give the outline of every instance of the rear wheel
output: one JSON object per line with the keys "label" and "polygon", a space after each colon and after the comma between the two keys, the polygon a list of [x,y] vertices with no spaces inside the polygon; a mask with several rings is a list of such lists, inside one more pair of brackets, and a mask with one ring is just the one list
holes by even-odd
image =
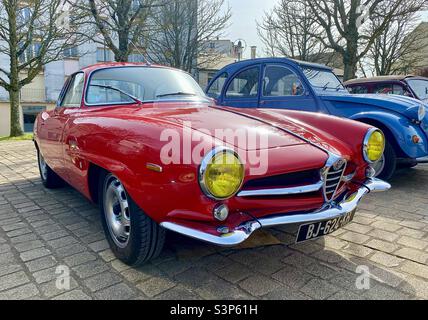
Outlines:
{"label": "rear wheel", "polygon": [[125,263],[132,266],[138,266],[158,256],[162,250],[165,239],[165,230],[144,213],[135,203],[127,193],[124,187],[118,178],[108,172],[100,175],[100,182],[99,186],[100,198],[101,216],[105,233],[111,248],[116,257]]}
{"label": "rear wheel", "polygon": [[391,144],[387,141],[386,140],[385,151],[382,157],[383,158],[371,166],[375,169],[376,173],[375,177],[385,180],[390,180],[394,174],[396,170],[397,166],[397,157],[394,149]]}
{"label": "rear wheel", "polygon": [[47,164],[43,156],[39,150],[37,148],[38,163],[40,175],[42,182],[45,187],[49,189],[56,188],[63,186],[64,182]]}

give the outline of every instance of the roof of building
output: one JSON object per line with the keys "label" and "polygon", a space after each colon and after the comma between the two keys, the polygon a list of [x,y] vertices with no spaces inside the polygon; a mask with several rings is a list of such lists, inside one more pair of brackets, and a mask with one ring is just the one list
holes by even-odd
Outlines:
{"label": "roof of building", "polygon": [[395,81],[402,81],[409,78],[422,79],[428,79],[423,77],[412,75],[389,75],[387,76],[382,76],[363,78],[359,78],[350,80],[345,82],[344,84],[347,85],[357,84],[366,83],[376,82]]}

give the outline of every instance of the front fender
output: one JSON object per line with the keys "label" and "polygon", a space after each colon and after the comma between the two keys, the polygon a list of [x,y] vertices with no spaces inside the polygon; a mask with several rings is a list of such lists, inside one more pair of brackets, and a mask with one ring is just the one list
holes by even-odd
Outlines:
{"label": "front fender", "polygon": [[[363,112],[352,115],[350,119],[371,124],[375,126],[377,125],[385,131],[389,131],[384,134],[391,135],[395,142],[393,144],[394,148],[398,149],[398,154],[402,154],[406,157],[411,158],[416,158],[428,156],[428,140],[422,129],[418,125],[411,122],[408,118],[392,113],[388,113],[377,111],[371,111],[369,112]],[[414,135],[420,136],[420,141],[417,145],[411,140]]]}

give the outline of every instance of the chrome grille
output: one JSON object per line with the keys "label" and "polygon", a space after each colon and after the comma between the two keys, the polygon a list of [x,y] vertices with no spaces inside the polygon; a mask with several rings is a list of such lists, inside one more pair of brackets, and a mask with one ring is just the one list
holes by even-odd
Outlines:
{"label": "chrome grille", "polygon": [[347,164],[345,160],[341,159],[329,167],[324,168],[323,174],[324,184],[324,196],[326,201],[330,201],[335,198],[336,193],[340,186]]}

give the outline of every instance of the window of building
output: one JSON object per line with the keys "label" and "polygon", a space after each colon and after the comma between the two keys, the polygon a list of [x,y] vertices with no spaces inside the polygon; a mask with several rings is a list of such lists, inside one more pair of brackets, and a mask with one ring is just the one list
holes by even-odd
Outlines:
{"label": "window of building", "polygon": [[21,63],[25,63],[39,55],[41,45],[39,42],[35,42],[31,44],[25,49],[25,50],[19,57],[19,62]]}
{"label": "window of building", "polygon": [[143,54],[137,53],[132,53],[134,54],[130,54],[128,58],[128,61],[134,63],[141,63],[145,62],[145,58]]}
{"label": "window of building", "polygon": [[97,61],[100,62],[109,62],[113,61],[112,57],[112,53],[109,49],[105,48],[97,48],[96,57]]}
{"label": "window of building", "polygon": [[63,55],[67,58],[74,58],[78,57],[78,47],[74,46],[75,47],[71,47],[64,49]]}
{"label": "window of building", "polygon": [[24,132],[28,133],[33,132],[34,124],[35,121],[38,114],[46,110],[46,106],[23,106],[22,108],[23,116],[24,128]]}

